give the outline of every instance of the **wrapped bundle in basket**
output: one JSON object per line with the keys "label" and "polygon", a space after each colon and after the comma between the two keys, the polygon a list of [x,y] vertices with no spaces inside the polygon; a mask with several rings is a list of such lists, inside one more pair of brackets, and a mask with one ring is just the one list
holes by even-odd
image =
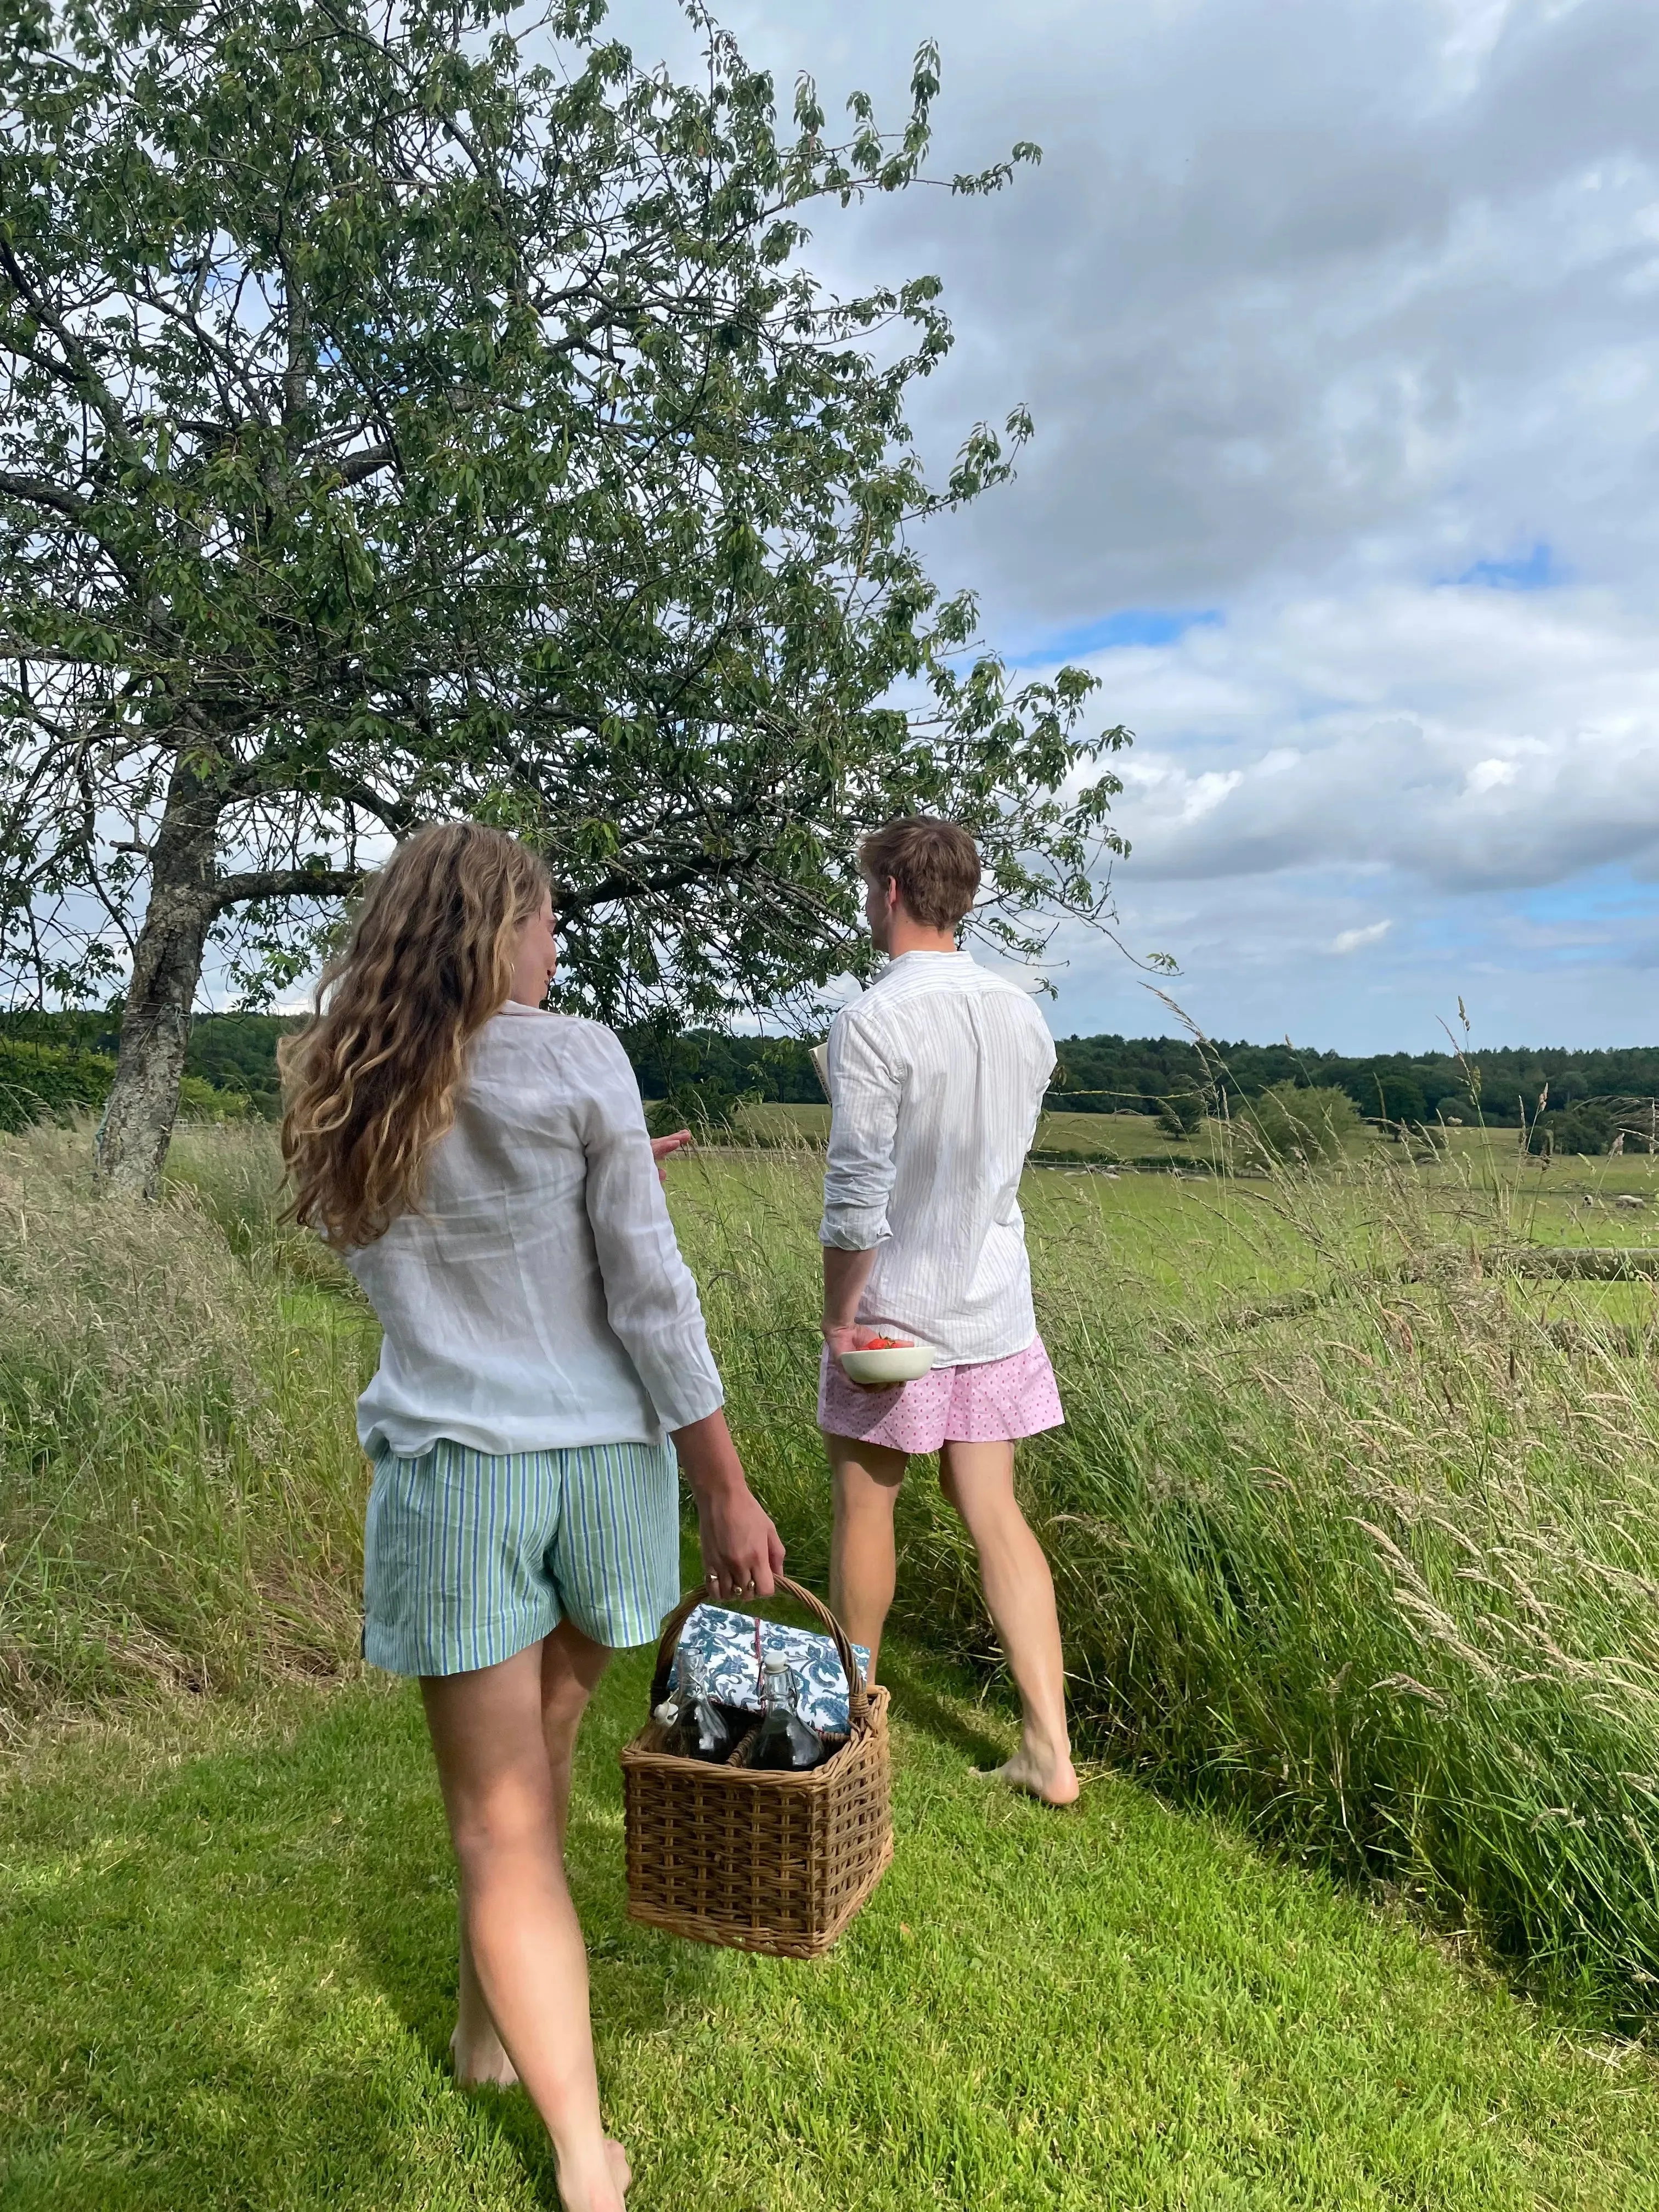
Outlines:
{"label": "wrapped bundle in basket", "polygon": [[[629,1917],[696,1941],[788,1956],[811,1957],[828,1950],[872,1891],[892,1854],[886,1690],[866,1687],[848,1638],[833,1615],[806,1589],[780,1577],[780,1587],[817,1616],[834,1639],[848,1685],[848,1730],[822,1763],[805,1771],[763,1771],[747,1763],[759,1730],[750,1728],[726,1764],[706,1764],[665,1750],[666,1729],[653,1718],[623,1751]],[[653,1713],[665,1697],[681,1631],[702,1597],[693,1589],[665,1622],[652,1690]]]}

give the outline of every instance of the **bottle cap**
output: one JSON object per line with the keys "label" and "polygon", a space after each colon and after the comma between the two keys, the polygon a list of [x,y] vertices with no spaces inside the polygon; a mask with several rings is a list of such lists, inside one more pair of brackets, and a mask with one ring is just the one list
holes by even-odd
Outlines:
{"label": "bottle cap", "polygon": [[763,1655],[763,1668],[767,1673],[787,1673],[791,1671],[790,1662],[787,1651],[778,1646],[767,1649]]}

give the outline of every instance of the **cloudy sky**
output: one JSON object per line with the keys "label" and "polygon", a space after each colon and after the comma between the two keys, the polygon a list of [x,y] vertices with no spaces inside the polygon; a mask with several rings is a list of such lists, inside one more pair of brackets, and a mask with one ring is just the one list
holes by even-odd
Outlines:
{"label": "cloudy sky", "polygon": [[[1659,1039],[1659,11],[1647,0],[725,0],[720,15],[787,90],[808,69],[832,112],[854,85],[899,118],[915,43],[936,31],[945,48],[936,168],[975,167],[1030,137],[1045,159],[990,204],[926,191],[818,222],[811,263],[841,286],[931,270],[943,276],[959,342],[915,414],[927,452],[944,460],[969,423],[1029,402],[1038,428],[1018,482],[936,532],[927,550],[939,581],[978,587],[991,641],[1034,671],[1069,657],[1099,674],[1101,717],[1135,730],[1119,819],[1134,849],[1116,878],[1126,941],[1179,959],[1178,997],[1212,1034],[1359,1049],[1433,1048],[1462,995],[1479,1042],[1600,1044]],[[1072,940],[1053,1018],[1060,1031],[1167,1028],[1133,969],[1105,946]],[[623,0],[612,16],[642,61],[689,51],[670,0]]]}

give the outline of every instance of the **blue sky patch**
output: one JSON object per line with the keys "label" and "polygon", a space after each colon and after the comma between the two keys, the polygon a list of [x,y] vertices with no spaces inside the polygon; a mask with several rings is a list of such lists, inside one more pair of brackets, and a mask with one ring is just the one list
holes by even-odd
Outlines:
{"label": "blue sky patch", "polygon": [[1561,580],[1549,543],[1540,539],[1524,558],[1504,561],[1480,561],[1451,580],[1459,585],[1516,591],[1541,590]]}
{"label": "blue sky patch", "polygon": [[1133,647],[1162,647],[1174,642],[1193,627],[1219,624],[1224,618],[1219,610],[1179,610],[1126,609],[1048,637],[1038,647],[1009,657],[1009,665],[1022,668],[1045,666],[1109,649]]}

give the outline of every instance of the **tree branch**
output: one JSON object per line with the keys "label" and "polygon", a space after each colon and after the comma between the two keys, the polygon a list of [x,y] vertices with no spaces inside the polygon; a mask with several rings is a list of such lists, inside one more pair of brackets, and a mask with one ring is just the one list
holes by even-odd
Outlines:
{"label": "tree branch", "polygon": [[[245,365],[238,361],[233,352],[203,325],[197,315],[155,283],[149,270],[139,270],[136,280],[138,295],[149,308],[181,325],[208,360],[213,362],[230,385],[239,388],[253,419],[262,419],[259,392],[247,378]],[[182,428],[209,429],[222,441],[235,434],[234,427],[222,422],[211,425],[181,424]],[[221,383],[220,392],[223,398],[227,386]]]}
{"label": "tree branch", "polygon": [[331,797],[380,823],[387,830],[400,836],[419,826],[422,817],[418,808],[404,800],[382,794],[365,781],[336,775],[329,778]]}
{"label": "tree branch", "polygon": [[327,870],[299,868],[250,872],[219,877],[212,889],[212,909],[216,915],[241,903],[301,897],[336,898],[349,897],[361,887],[364,872],[358,870]]}
{"label": "tree branch", "polygon": [[84,524],[90,512],[89,503],[78,495],[41,478],[21,476],[0,470],[0,494],[50,509],[76,523]]}
{"label": "tree branch", "polygon": [[148,482],[154,477],[128,431],[116,398],[94,367],[84,346],[26,275],[4,234],[0,234],[0,265],[17,297],[26,304],[31,314],[56,337],[66,359],[56,363],[47,356],[34,356],[48,371],[70,382],[101,419],[107,437],[125,462]]}
{"label": "tree branch", "polygon": [[702,854],[696,859],[656,877],[631,876],[615,872],[589,889],[562,895],[557,902],[560,914],[585,913],[598,906],[624,900],[663,896],[725,872],[741,872],[747,863],[741,860],[726,860]]}
{"label": "tree branch", "polygon": [[352,486],[395,464],[398,457],[392,446],[383,444],[359,453],[347,455],[334,465],[334,471],[343,485]]}

